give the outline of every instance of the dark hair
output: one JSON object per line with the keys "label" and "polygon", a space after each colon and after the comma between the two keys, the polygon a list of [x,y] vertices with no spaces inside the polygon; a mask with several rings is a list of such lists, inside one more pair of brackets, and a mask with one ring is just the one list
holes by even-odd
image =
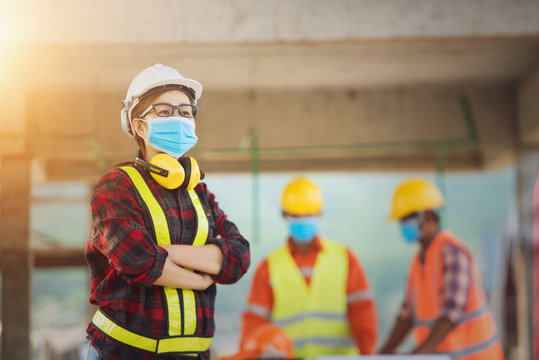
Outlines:
{"label": "dark hair", "polygon": [[169,90],[164,88],[163,90],[155,92],[151,94],[140,99],[138,104],[135,106],[131,112],[131,117],[130,115],[131,122],[130,126],[136,142],[139,148],[140,157],[144,159],[146,156],[146,145],[144,140],[132,127],[133,119],[138,118],[148,107],[152,105],[157,98],[162,94]]}

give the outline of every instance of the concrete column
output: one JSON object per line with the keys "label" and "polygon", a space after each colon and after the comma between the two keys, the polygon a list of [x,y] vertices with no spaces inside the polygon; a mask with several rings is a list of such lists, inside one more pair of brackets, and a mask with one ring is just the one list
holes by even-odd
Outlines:
{"label": "concrete column", "polygon": [[0,202],[0,232],[2,263],[2,359],[17,360],[26,360],[31,358],[30,328],[31,298],[31,258],[29,248],[29,214],[30,192],[30,161],[27,156],[17,155],[6,155],[0,159],[0,187],[1,191]]}
{"label": "concrete column", "polygon": [[523,77],[518,85],[516,93],[516,105],[517,127],[515,131],[516,144],[517,198],[520,223],[520,230],[514,258],[516,287],[517,292],[518,336],[519,342],[516,357],[524,359],[532,359],[532,348],[534,336],[532,323],[534,302],[533,283],[533,269],[534,265],[533,250],[533,235],[534,219],[533,208],[534,204],[533,193],[539,171],[539,104],[537,100],[537,94],[539,90],[539,63],[536,63]]}
{"label": "concrete column", "polygon": [[536,149],[519,150],[517,160],[517,184],[518,190],[517,195],[518,207],[520,218],[520,227],[519,242],[516,247],[513,258],[515,267],[515,278],[517,294],[517,311],[518,348],[515,355],[523,359],[532,359],[533,329],[532,319],[534,299],[533,288],[533,268],[534,264],[533,251],[533,228],[534,224],[533,211],[533,192],[539,170],[539,147]]}

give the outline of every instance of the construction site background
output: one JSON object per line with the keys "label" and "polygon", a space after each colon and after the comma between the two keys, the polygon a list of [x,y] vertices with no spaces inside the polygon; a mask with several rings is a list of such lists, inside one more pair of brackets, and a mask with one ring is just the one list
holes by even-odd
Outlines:
{"label": "construction site background", "polygon": [[[321,234],[346,244],[358,255],[368,275],[376,299],[380,324],[379,339],[384,339],[403,298],[405,279],[414,248],[400,240],[397,225],[386,222],[394,186],[410,176],[421,175],[438,184],[448,202],[442,213],[443,224],[460,236],[473,250],[508,359],[533,359],[533,191],[539,170],[539,2],[534,0],[455,0],[370,1],[366,0],[286,0],[116,1],[24,0],[0,3],[0,245],[2,272],[2,359],[74,359],[85,355],[85,328],[94,309],[88,305],[89,278],[83,252],[90,221],[89,195],[95,182],[116,163],[135,158],[135,142],[123,134],[120,124],[120,103],[134,74],[158,62],[172,66],[205,85],[197,125],[198,143],[192,154],[206,173],[206,184],[251,244],[253,267],[238,284],[217,289],[215,356],[236,351],[239,321],[254,266],[287,238],[278,202],[283,185],[297,174],[307,174],[322,187],[326,204],[321,223]],[[402,351],[412,347],[410,338]]]}

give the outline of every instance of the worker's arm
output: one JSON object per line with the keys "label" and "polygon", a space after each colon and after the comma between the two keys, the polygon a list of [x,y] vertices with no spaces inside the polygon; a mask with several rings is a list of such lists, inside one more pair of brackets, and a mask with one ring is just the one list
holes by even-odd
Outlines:
{"label": "worker's arm", "polygon": [[218,274],[222,266],[223,260],[223,255],[219,247],[213,243],[209,245],[200,246],[184,245],[170,245],[160,246],[168,252],[168,258],[174,263],[183,267],[197,270],[205,273],[214,275]]}
{"label": "worker's arm", "polygon": [[368,281],[367,277],[359,261],[348,248],[349,272],[347,286],[347,294],[348,320],[350,324],[352,335],[359,350],[360,354],[366,355],[374,353],[377,340],[377,323],[376,308],[373,296]]}
{"label": "worker's arm", "polygon": [[147,288],[152,286],[161,275],[167,256],[166,251],[156,245],[152,233],[147,229],[142,215],[145,211],[138,203],[132,181],[124,171],[118,169],[105,175],[96,185],[92,193],[91,207],[92,211],[92,222],[86,251],[86,255],[90,262],[103,261],[102,256],[106,257],[106,261],[129,285]]}
{"label": "worker's arm", "polygon": [[246,308],[242,316],[242,324],[240,340],[240,345],[244,343],[249,336],[260,326],[270,321],[270,315],[273,304],[273,293],[269,279],[269,272],[267,260],[263,260],[257,268],[253,277],[249,294],[247,300]]}
{"label": "worker's arm", "polygon": [[400,345],[407,335],[412,327],[412,314],[411,291],[410,281],[408,281],[406,288],[406,297],[403,303],[398,316],[391,332],[385,343],[380,350],[380,354],[393,354],[396,348]]}
{"label": "worker's arm", "polygon": [[401,343],[404,339],[410,330],[412,326],[411,317],[401,317],[399,316],[396,321],[390,334],[384,345],[382,347],[380,351],[381,354],[393,354],[395,350]]}
{"label": "worker's arm", "polygon": [[448,318],[444,316],[438,319],[435,323],[430,334],[425,341],[416,348],[411,354],[430,354],[436,352],[436,347],[447,335],[455,326]]}
{"label": "worker's arm", "polygon": [[183,268],[175,264],[167,257],[161,275],[154,283],[154,285],[166,286],[175,288],[199,290],[204,290],[210,286],[213,282],[209,275],[205,274],[198,274]]}

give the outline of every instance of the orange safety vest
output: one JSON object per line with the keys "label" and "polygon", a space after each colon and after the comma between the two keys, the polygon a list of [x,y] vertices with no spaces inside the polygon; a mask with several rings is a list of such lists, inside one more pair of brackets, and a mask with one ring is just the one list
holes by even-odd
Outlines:
{"label": "orange safety vest", "polygon": [[475,268],[471,254],[464,244],[448,231],[442,231],[430,244],[425,254],[424,265],[421,261],[418,253],[414,259],[411,268],[408,289],[412,305],[412,319],[416,344],[422,344],[430,334],[435,322],[441,315],[442,308],[443,264],[440,260],[442,252],[447,244],[463,250],[469,258],[472,275],[468,291],[469,297],[465,308],[465,312],[460,321],[440,343],[437,347],[437,352],[449,354],[453,359],[464,360],[499,360],[504,358],[501,347],[496,337],[496,327],[491,313],[488,308],[480,277]]}

